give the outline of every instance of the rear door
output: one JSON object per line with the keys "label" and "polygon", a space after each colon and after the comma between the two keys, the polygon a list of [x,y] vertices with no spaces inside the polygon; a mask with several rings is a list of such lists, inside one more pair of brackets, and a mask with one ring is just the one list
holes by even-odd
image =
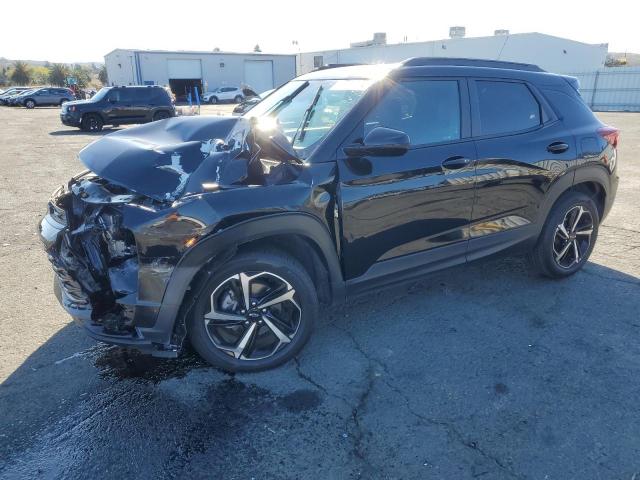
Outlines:
{"label": "rear door", "polygon": [[35,93],[34,99],[38,105],[48,105],[53,103],[54,99],[51,90],[52,89],[44,88]]}
{"label": "rear door", "polygon": [[148,87],[143,88],[132,88],[128,91],[131,96],[131,116],[133,121],[143,121],[151,119],[151,112],[153,108],[152,104],[153,92],[158,88]]}
{"label": "rear door", "polygon": [[576,158],[574,138],[555,115],[535,86],[524,81],[489,78],[478,78],[470,81],[473,133],[478,156],[477,163],[476,195],[470,229],[469,259],[504,248],[527,238],[536,230],[536,223],[545,220],[538,217],[539,207],[547,190],[553,182],[566,173],[571,160]]}
{"label": "rear door", "polygon": [[342,244],[345,274],[348,279],[362,278],[356,282],[381,278],[394,274],[402,275],[409,271],[438,261],[455,259],[454,264],[464,261],[474,195],[474,172],[475,149],[470,134],[470,119],[466,81],[458,78],[437,78],[429,77],[389,82],[388,90],[344,144],[359,143],[374,127],[387,127],[409,134],[411,146],[402,156],[365,156],[361,158],[349,158],[341,148],[338,153],[343,239]]}

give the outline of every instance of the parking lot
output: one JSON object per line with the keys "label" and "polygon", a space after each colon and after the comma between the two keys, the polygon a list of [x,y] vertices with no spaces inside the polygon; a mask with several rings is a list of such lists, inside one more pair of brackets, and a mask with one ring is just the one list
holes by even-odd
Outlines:
{"label": "parking lot", "polygon": [[[95,343],[76,327],[58,304],[52,292],[52,272],[34,229],[44,212],[49,193],[82,168],[76,154],[85,145],[111,129],[93,135],[60,125],[57,108],[0,108],[0,344],[0,478],[73,478],[364,479],[640,479],[640,136],[640,113],[599,113],[602,120],[621,129],[619,169],[621,179],[616,204],[602,226],[594,253],[584,270],[567,280],[551,281],[531,275],[520,257],[494,258],[435,274],[420,282],[355,300],[343,307],[325,311],[309,344],[295,361],[271,372],[230,376],[209,367],[190,353],[177,360],[157,360]],[[203,106],[202,114],[226,114],[231,106]]]}

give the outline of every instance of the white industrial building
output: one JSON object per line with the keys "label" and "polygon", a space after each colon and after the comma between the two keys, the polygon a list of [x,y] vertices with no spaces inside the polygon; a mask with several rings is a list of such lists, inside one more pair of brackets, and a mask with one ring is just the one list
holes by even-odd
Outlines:
{"label": "white industrial building", "polygon": [[589,44],[539,33],[527,33],[511,34],[506,30],[496,30],[495,36],[465,38],[465,27],[451,27],[449,39],[410,43],[386,44],[386,33],[377,33],[370,41],[352,43],[350,48],[303,53],[299,54],[297,69],[298,74],[306,73],[323,66],[339,64],[353,64],[364,63],[369,64],[398,62],[411,57],[447,57],[492,59],[536,64],[546,71],[557,73],[570,73],[594,71],[604,66],[608,50],[608,44]]}
{"label": "white industrial building", "polygon": [[223,86],[248,86],[259,93],[278,86],[290,80],[296,73],[296,55],[280,55],[276,54],[187,51],[137,50],[117,49],[105,55],[105,64],[110,85],[169,85],[176,95],[183,95],[197,86],[200,92]]}

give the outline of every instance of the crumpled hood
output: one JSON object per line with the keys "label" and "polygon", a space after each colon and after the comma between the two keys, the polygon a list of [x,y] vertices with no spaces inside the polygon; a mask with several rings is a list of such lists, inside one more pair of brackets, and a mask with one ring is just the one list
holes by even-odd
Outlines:
{"label": "crumpled hood", "polygon": [[180,117],[163,120],[109,134],[84,148],[78,155],[85,166],[99,176],[115,184],[160,201],[172,201],[184,195],[204,192],[206,185],[217,184],[222,185],[246,175],[252,147],[247,142],[252,139],[250,123],[247,119],[240,117],[220,117],[199,116],[195,117]]}

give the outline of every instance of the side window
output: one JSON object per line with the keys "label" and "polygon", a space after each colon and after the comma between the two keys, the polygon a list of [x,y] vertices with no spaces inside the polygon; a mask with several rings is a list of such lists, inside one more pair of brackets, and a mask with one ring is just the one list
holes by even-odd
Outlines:
{"label": "side window", "polygon": [[131,90],[133,94],[133,100],[139,102],[146,103],[150,102],[153,95],[153,89],[149,88],[136,88]]}
{"label": "side window", "polygon": [[421,80],[404,82],[394,85],[368,115],[365,120],[364,131],[365,137],[373,128],[381,126],[402,131],[409,135],[412,145],[418,145],[445,142],[460,139],[461,135],[461,121],[460,98],[458,80]]}
{"label": "side window", "polygon": [[120,97],[119,102],[124,103],[132,102],[136,99],[135,88],[124,88],[120,90]]}
{"label": "side window", "polygon": [[119,102],[121,97],[121,89],[113,89],[109,92],[108,97],[108,101],[111,102]]}
{"label": "side window", "polygon": [[535,127],[541,123],[541,110],[539,104],[527,86],[524,83],[476,80],[481,135],[485,135],[516,132]]}
{"label": "side window", "polygon": [[151,101],[159,103],[165,103],[169,101],[168,95],[166,91],[165,90],[161,88],[156,88],[158,89],[154,89],[151,99]]}

